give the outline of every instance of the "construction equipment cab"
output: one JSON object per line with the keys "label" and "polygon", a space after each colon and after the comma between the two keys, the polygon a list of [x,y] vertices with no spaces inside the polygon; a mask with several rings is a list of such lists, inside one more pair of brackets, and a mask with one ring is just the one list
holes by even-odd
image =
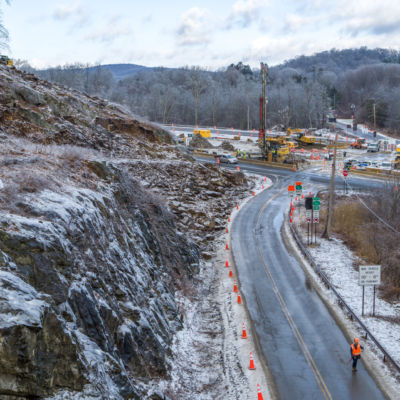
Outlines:
{"label": "construction equipment cab", "polygon": [[8,56],[4,55],[0,55],[0,64],[11,66],[13,66],[13,62]]}
{"label": "construction equipment cab", "polygon": [[365,148],[363,149],[367,148],[366,139],[364,138],[357,138],[355,142],[351,143],[351,145],[350,146],[355,149],[360,149]]}

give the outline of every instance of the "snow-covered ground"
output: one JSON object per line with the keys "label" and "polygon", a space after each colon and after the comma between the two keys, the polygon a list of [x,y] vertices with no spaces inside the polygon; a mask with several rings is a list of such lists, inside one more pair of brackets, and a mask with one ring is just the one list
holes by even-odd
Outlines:
{"label": "snow-covered ground", "polygon": [[[218,244],[216,254],[210,261],[203,264],[198,278],[201,289],[193,294],[195,301],[186,301],[184,296],[178,295],[178,301],[185,316],[184,328],[177,333],[173,345],[174,360],[171,373],[172,381],[159,382],[158,387],[162,389],[175,400],[191,398],[195,392],[197,400],[217,400],[236,399],[249,400],[257,398],[257,385],[260,385],[264,400],[271,399],[265,372],[260,361],[261,357],[257,352],[244,303],[238,304],[237,294],[233,292],[233,286],[236,273],[230,252],[225,247],[229,237],[230,226],[238,210],[234,209],[230,217],[231,222],[227,221],[228,233],[221,234],[216,240]],[[271,181],[262,179],[256,176],[258,182],[254,190],[255,194],[271,185]],[[250,351],[253,355],[256,370],[249,370],[250,358]],[[244,322],[247,334],[247,339],[242,339],[242,330]],[[239,208],[252,197],[252,193],[248,198],[239,203]],[[231,268],[225,267],[227,258]],[[229,269],[232,269],[233,277],[229,277]],[[195,373],[196,379],[192,379]]]}
{"label": "snow-covered ground", "polygon": [[[338,238],[332,237],[332,240],[317,238],[318,246],[307,246],[310,254],[341,296],[396,362],[400,365],[400,331],[399,327],[400,311],[400,303],[388,303],[379,297],[379,292],[376,293],[375,316],[372,316],[373,302],[373,287],[365,286],[365,295],[364,316],[362,316],[362,288],[358,283],[358,273],[353,265],[361,260]],[[389,394],[390,398],[400,399],[400,374],[390,369],[387,364],[383,363],[383,355],[371,340],[366,341],[362,339],[365,349],[365,361],[371,363],[370,368],[379,378]],[[346,328],[352,335],[362,337],[365,333],[356,322],[352,322],[337,304],[336,296],[324,286],[308,262],[304,261],[304,267],[318,285],[320,292]],[[292,245],[298,252],[301,258],[304,259],[287,226],[285,231]],[[301,214],[296,223],[298,232],[302,237],[302,242],[306,242],[306,232],[299,229],[299,221],[305,216]]]}

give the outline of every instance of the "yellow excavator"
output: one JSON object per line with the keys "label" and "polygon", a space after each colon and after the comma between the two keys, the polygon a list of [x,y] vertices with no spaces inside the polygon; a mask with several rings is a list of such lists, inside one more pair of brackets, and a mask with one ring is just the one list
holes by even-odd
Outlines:
{"label": "yellow excavator", "polygon": [[13,66],[13,61],[8,56],[4,55],[0,55],[0,64],[11,66]]}

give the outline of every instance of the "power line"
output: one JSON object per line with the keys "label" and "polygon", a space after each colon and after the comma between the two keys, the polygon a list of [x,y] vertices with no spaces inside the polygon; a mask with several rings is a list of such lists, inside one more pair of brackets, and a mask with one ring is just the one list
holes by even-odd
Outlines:
{"label": "power line", "polygon": [[[393,232],[399,234],[400,234],[400,231],[399,231],[374,212],[359,196],[355,191],[355,194],[358,199],[364,207],[368,209],[373,215],[389,229]],[[354,191],[354,190],[348,182],[348,186]]]}

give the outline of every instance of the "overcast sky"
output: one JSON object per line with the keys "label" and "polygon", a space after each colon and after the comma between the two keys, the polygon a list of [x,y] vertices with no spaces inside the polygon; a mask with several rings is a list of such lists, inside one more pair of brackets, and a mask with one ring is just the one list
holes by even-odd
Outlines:
{"label": "overcast sky", "polygon": [[261,60],[273,65],[302,54],[309,55],[319,51],[364,46],[372,48],[381,47],[400,50],[400,0],[205,0],[199,1],[163,0],[72,0],[68,1],[48,0],[12,0],[9,6],[0,0],[3,13],[2,19],[10,34],[11,57],[27,60],[36,67],[78,62],[85,63],[131,63],[149,66],[161,66],[176,67],[188,65],[197,65],[214,69],[241,61],[257,67]]}

